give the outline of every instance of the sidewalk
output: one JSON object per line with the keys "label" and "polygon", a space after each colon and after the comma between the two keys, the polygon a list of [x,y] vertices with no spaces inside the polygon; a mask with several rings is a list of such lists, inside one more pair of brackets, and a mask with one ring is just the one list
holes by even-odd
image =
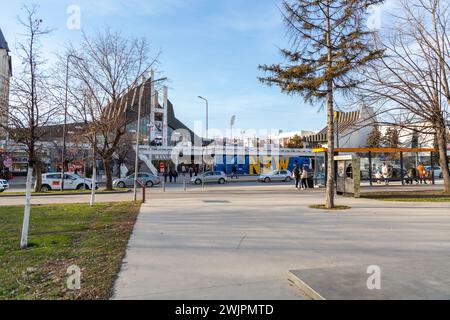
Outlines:
{"label": "sidewalk", "polygon": [[[328,298],[358,299],[377,298],[429,298],[450,299],[450,232],[450,217],[447,203],[397,203],[338,197],[337,204],[352,206],[351,210],[335,212],[310,209],[307,205],[323,202],[323,191],[302,192],[294,191],[291,186],[262,185],[256,188],[234,185],[229,192],[225,189],[186,193],[181,191],[153,195],[152,200],[143,205],[128,246],[122,268],[114,287],[114,299],[243,299],[304,299],[309,298],[288,281],[288,271],[293,271],[301,277],[305,276],[311,287],[315,287]],[[377,294],[366,289],[367,267],[373,265],[381,266],[383,291]]]}

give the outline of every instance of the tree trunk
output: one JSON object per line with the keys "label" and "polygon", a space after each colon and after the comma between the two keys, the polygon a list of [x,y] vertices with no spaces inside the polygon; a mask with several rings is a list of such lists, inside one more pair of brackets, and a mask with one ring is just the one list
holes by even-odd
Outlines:
{"label": "tree trunk", "polygon": [[[334,208],[334,181],[335,177],[334,154],[334,119],[333,96],[333,82],[331,78],[327,82],[327,133],[328,153],[327,174],[326,199],[326,203],[325,205],[328,210]],[[326,39],[328,51],[328,77],[331,76],[333,64],[332,60],[331,33],[330,1],[327,0],[326,6],[327,26],[326,35]]]}
{"label": "tree trunk", "polygon": [[32,166],[33,166],[31,162],[29,162],[27,173],[26,192],[24,211],[24,216],[22,226],[21,240],[20,245],[21,249],[26,249],[28,246],[28,237],[29,225],[31,206],[31,191],[32,177],[33,171]]}
{"label": "tree trunk", "polygon": [[33,168],[35,176],[35,183],[34,192],[39,192],[41,188],[42,182],[42,167],[40,162],[35,160]]}
{"label": "tree trunk", "polygon": [[106,178],[106,190],[113,190],[112,179],[111,164],[111,160],[109,159],[103,159],[104,166]]}
{"label": "tree trunk", "polygon": [[450,175],[448,163],[447,148],[447,142],[445,126],[443,129],[441,126],[437,126],[436,131],[436,135],[439,152],[439,161],[443,176],[444,180],[444,193],[450,195]]}

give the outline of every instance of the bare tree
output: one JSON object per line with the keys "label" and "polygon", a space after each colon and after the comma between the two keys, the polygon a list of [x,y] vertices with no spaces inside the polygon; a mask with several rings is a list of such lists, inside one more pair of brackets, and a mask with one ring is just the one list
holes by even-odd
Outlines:
{"label": "bare tree", "polygon": [[366,101],[370,99],[379,106],[378,113],[383,115],[380,122],[389,123],[395,123],[398,128],[405,128],[417,133],[421,133],[435,136],[439,152],[439,160],[443,173],[445,185],[444,189],[445,193],[450,194],[450,177],[447,152],[447,124],[449,120],[450,88],[450,5],[447,1],[435,0],[402,0],[400,3],[402,15],[395,17],[395,24],[384,37],[379,39],[379,45],[386,49],[386,56],[374,65],[372,70],[364,75],[369,81],[362,88]]}
{"label": "bare tree", "polygon": [[24,7],[24,18],[19,18],[19,22],[25,30],[22,41],[17,44],[17,54],[18,58],[21,62],[21,67],[16,71],[11,83],[11,97],[9,109],[4,111],[9,113],[9,123],[0,123],[3,128],[8,131],[11,139],[25,146],[28,157],[29,168],[33,169],[36,180],[35,191],[40,191],[41,177],[40,142],[45,133],[44,126],[48,125],[55,117],[58,112],[58,104],[54,101],[48,76],[45,69],[45,61],[41,55],[40,39],[52,31],[42,26],[43,21],[38,16],[38,7],[34,5],[29,7]]}
{"label": "bare tree", "polygon": [[24,18],[19,18],[19,22],[25,30],[22,41],[17,44],[17,56],[21,62],[21,66],[16,72],[11,84],[11,98],[9,108],[9,123],[0,123],[3,128],[8,131],[10,138],[25,147],[28,155],[28,163],[27,186],[21,244],[22,249],[28,246],[28,230],[30,211],[31,185],[33,171],[36,178],[35,191],[40,191],[42,165],[40,157],[40,142],[45,133],[44,126],[50,123],[58,112],[58,104],[54,102],[45,67],[45,61],[41,56],[40,39],[52,31],[43,27],[43,22],[38,16],[38,6],[23,7]]}
{"label": "bare tree", "polygon": [[[108,190],[112,189],[112,169],[111,164],[114,155],[118,150],[122,137],[127,133],[126,128],[130,121],[126,113],[134,98],[133,91],[137,86],[137,80],[142,73],[150,69],[156,62],[157,58],[149,58],[150,51],[148,43],[144,40],[124,38],[120,33],[107,28],[93,36],[83,35],[83,40],[78,49],[71,46],[67,52],[84,60],[75,61],[73,75],[79,82],[80,86],[85,94],[71,94],[76,100],[73,115],[77,121],[83,121],[90,124],[91,131],[96,134],[96,151],[103,161],[107,180],[105,185]],[[77,97],[86,96],[86,92],[89,97],[88,102],[83,102]],[[89,139],[94,139],[94,135],[88,134]]]}

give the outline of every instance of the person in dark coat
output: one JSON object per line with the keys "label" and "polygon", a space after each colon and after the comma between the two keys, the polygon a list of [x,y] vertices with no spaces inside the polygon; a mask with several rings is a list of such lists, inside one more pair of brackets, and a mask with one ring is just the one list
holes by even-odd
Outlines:
{"label": "person in dark coat", "polygon": [[293,172],[296,184],[296,189],[298,189],[300,184],[300,179],[301,175],[299,166],[297,161],[296,160]]}

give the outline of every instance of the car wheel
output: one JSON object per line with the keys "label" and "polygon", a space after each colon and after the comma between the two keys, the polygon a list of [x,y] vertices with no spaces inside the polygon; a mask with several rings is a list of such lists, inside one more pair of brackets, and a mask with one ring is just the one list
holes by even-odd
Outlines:
{"label": "car wheel", "polygon": [[124,182],[120,182],[116,185],[120,188],[125,188],[126,186]]}
{"label": "car wheel", "polygon": [[225,183],[225,179],[221,178],[222,179],[219,179],[218,183],[220,184],[224,184]]}
{"label": "car wheel", "polygon": [[154,186],[152,185],[154,185],[152,181],[148,181],[146,184],[146,187],[150,188]]}
{"label": "car wheel", "polygon": [[290,177],[288,177],[284,180],[287,182],[291,182],[292,180],[292,178]]}
{"label": "car wheel", "polygon": [[46,185],[42,185],[40,189],[41,192],[47,192],[51,190],[50,186]]}
{"label": "car wheel", "polygon": [[88,188],[86,184],[81,184],[79,185],[78,185],[76,189],[79,190],[87,190]]}
{"label": "car wheel", "polygon": [[0,193],[4,192],[5,190],[4,189],[0,189]]}
{"label": "car wheel", "polygon": [[196,179],[195,181],[195,185],[196,184],[198,185],[202,183],[201,179]]}
{"label": "car wheel", "polygon": [[264,180],[265,183],[267,183],[271,182],[271,179],[268,177],[267,176]]}

